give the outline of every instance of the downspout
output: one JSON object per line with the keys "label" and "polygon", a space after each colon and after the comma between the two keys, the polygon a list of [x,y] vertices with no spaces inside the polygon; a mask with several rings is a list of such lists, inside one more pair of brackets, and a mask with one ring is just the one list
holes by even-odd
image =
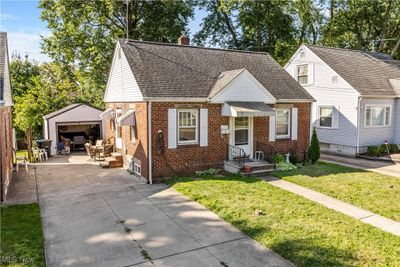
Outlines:
{"label": "downspout", "polygon": [[148,171],[149,183],[151,184],[153,183],[152,178],[152,129],[151,125],[152,115],[151,111],[152,111],[151,105],[151,101],[149,101],[148,104],[148,155],[149,153],[148,158],[149,162],[148,163]]}
{"label": "downspout", "polygon": [[360,95],[358,98],[357,116],[357,134],[356,153],[356,157],[359,153],[360,137],[360,126],[361,110],[361,101],[362,97]]}

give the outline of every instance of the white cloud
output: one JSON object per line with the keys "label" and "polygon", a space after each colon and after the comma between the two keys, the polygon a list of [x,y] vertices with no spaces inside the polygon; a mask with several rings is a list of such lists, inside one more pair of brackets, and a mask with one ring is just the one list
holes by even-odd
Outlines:
{"label": "white cloud", "polygon": [[30,59],[33,59],[40,62],[46,62],[50,61],[49,57],[41,53],[41,49],[40,45],[41,39],[40,34],[45,36],[50,33],[43,30],[37,31],[26,32],[28,31],[9,32],[7,33],[8,39],[8,48],[10,56],[14,53],[18,53],[22,56],[28,54]]}
{"label": "white cloud", "polygon": [[1,22],[2,21],[12,20],[21,19],[19,18],[21,17],[10,14],[6,14],[2,13],[0,17]]}

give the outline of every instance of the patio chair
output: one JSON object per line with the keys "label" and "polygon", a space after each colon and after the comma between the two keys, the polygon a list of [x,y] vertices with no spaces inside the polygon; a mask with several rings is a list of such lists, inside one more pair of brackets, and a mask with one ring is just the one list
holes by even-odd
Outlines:
{"label": "patio chair", "polygon": [[94,150],[92,145],[90,144],[92,143],[86,143],[85,146],[86,151],[88,156],[90,156],[90,157],[95,159],[95,150]]}
{"label": "patio chair", "polygon": [[56,147],[57,153],[57,154],[64,155],[69,154],[70,152],[70,150],[68,146],[67,148],[64,144],[64,142],[58,142]]}
{"label": "patio chair", "polygon": [[78,145],[79,146],[83,146],[83,148],[86,142],[86,140],[84,136],[74,136],[73,139],[73,150],[75,151]]}
{"label": "patio chair", "polygon": [[95,146],[98,147],[103,147],[104,145],[104,140],[97,140]]}
{"label": "patio chair", "polygon": [[18,156],[16,155],[16,151],[17,150],[13,149],[14,156],[16,167],[16,172],[19,172],[19,164],[21,163],[25,165],[25,169],[27,173],[28,171],[28,161],[26,157],[27,156]]}
{"label": "patio chair", "polygon": [[40,155],[39,153],[39,149],[36,147],[32,147],[32,161],[34,162],[38,162],[39,160]]}

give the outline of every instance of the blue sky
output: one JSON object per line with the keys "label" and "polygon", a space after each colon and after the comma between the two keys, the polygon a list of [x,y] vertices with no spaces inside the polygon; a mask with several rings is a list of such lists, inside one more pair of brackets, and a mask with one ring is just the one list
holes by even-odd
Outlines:
{"label": "blue sky", "polygon": [[[40,20],[41,9],[37,8],[39,1],[27,0],[0,0],[0,31],[4,31],[8,33],[8,43],[10,54],[16,52],[22,55],[29,54],[29,57],[41,62],[50,60],[47,56],[41,53],[40,48],[40,37],[41,35],[45,36],[49,34],[49,30],[47,29],[46,24]],[[192,34],[199,30],[201,21],[204,16],[204,12],[197,9],[195,12],[195,19],[189,22],[190,31]]]}

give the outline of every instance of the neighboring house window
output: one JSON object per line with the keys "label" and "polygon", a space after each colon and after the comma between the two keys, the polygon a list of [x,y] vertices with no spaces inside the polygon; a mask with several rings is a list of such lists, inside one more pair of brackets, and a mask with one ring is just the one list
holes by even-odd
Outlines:
{"label": "neighboring house window", "polygon": [[301,65],[297,66],[297,81],[301,84],[308,84],[308,65]]}
{"label": "neighboring house window", "polygon": [[290,136],[290,113],[290,109],[277,109],[276,112],[276,138],[289,138]]}
{"label": "neighboring house window", "polygon": [[365,111],[365,127],[390,127],[391,125],[391,106],[389,105],[377,106],[367,105]]}
{"label": "neighboring house window", "polygon": [[327,127],[331,128],[332,126],[332,125],[333,107],[319,107],[319,126],[322,127]]}
{"label": "neighboring house window", "polygon": [[141,175],[141,165],[139,165],[139,164],[135,162],[134,165],[134,173],[138,175]]}
{"label": "neighboring house window", "polygon": [[178,110],[178,143],[182,144],[189,143],[196,143],[198,139],[198,110]]}
{"label": "neighboring house window", "polygon": [[[116,129],[116,137],[118,138],[122,138],[122,128],[121,126],[117,126]],[[116,112],[115,121],[117,121],[118,117],[120,117],[122,115],[122,111],[121,109],[117,109]]]}
{"label": "neighboring house window", "polygon": [[130,137],[132,142],[135,143],[136,143],[136,128],[137,127],[133,126],[128,127],[130,128]]}

